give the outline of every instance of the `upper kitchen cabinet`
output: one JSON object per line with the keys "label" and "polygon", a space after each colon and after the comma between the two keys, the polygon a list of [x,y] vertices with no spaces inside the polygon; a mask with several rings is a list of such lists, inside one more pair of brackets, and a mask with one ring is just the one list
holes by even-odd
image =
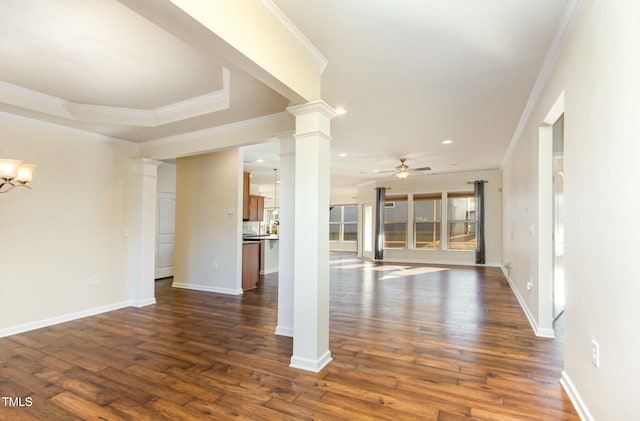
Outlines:
{"label": "upper kitchen cabinet", "polygon": [[264,203],[264,197],[260,196],[250,195],[250,171],[243,171],[243,221],[263,221]]}
{"label": "upper kitchen cabinet", "polygon": [[250,195],[250,204],[249,221],[263,221],[264,205],[264,196],[258,196]]}
{"label": "upper kitchen cabinet", "polygon": [[250,171],[244,171],[243,174],[243,221],[249,221],[251,216],[250,211]]}

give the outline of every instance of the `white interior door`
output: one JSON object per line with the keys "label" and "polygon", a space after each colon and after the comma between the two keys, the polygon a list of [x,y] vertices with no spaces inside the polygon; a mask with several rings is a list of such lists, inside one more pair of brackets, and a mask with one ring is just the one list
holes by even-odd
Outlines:
{"label": "white interior door", "polygon": [[365,258],[374,259],[373,246],[374,248],[373,239],[373,207],[371,203],[367,203],[362,205],[362,216],[363,214],[362,223],[363,230],[362,241],[362,256]]}
{"label": "white interior door", "polygon": [[175,218],[175,193],[159,192],[157,196],[157,215],[156,238],[156,256],[155,279],[163,278],[173,276],[174,256]]}

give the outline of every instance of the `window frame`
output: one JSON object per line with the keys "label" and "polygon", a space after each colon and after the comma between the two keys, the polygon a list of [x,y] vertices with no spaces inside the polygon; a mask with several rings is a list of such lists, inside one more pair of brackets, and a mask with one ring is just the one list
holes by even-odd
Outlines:
{"label": "window frame", "polygon": [[[409,249],[409,197],[406,195],[398,195],[396,196],[390,196],[385,198],[385,209],[387,203],[394,202],[406,202],[406,210],[405,217],[404,221],[399,221],[387,222],[386,214],[384,219],[383,236],[383,249]],[[388,225],[399,225],[404,223],[404,245],[398,246],[390,247],[385,244],[391,241],[386,239]]]}
{"label": "window frame", "polygon": [[[462,192],[449,192],[447,195],[447,216],[446,221],[447,227],[446,250],[457,252],[467,252],[475,250],[477,242],[476,233],[476,223],[477,223],[475,215],[476,210],[475,207],[475,195],[473,191],[464,191]],[[474,235],[473,246],[463,247],[464,248],[457,247],[453,248],[451,245],[452,232],[451,225],[459,223],[467,224],[467,228],[472,225]],[[468,214],[466,219],[452,219],[450,212],[450,199],[459,199],[461,198],[473,199],[473,211],[467,211]],[[474,216],[470,218],[471,214]]]}
{"label": "window frame", "polygon": [[[339,208],[340,210],[340,221],[329,221],[330,228],[329,235],[330,233],[329,242],[336,242],[353,243],[358,241],[358,231],[359,219],[358,208],[359,208],[357,204],[344,204],[340,205],[330,205],[330,212],[332,209]],[[356,238],[352,240],[345,240],[344,237],[345,229],[344,231],[345,225],[355,225],[356,229]],[[355,208],[356,214],[356,222],[345,222],[345,207],[351,207]],[[338,225],[338,239],[331,239],[331,225]]]}
{"label": "window frame", "polygon": [[[412,248],[416,250],[443,250],[443,244],[442,240],[443,234],[443,193],[432,193],[430,194],[414,194],[412,200],[412,206],[413,210],[412,221],[413,236],[412,241]],[[417,228],[418,224],[431,224],[434,238],[431,242],[435,245],[432,247],[426,247],[418,246],[418,232]],[[433,202],[433,212],[434,220],[417,221],[416,204],[421,201],[426,201],[431,199]],[[435,237],[437,233],[438,235],[437,241]]]}

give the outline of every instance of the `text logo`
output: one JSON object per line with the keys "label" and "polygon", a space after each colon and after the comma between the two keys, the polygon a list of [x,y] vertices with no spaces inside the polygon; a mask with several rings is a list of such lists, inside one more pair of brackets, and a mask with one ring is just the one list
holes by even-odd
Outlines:
{"label": "text logo", "polygon": [[31,407],[33,403],[32,397],[12,397],[2,396],[2,400],[3,406],[8,407]]}

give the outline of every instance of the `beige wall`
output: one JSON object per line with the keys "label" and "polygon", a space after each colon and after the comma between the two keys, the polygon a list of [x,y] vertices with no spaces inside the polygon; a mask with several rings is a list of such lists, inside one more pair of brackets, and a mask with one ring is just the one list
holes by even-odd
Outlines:
{"label": "beige wall", "polygon": [[[514,284],[522,296],[527,297],[521,277],[528,271],[535,273],[537,236],[527,238],[527,227],[536,221],[538,127],[563,89],[565,101],[565,198],[566,219],[565,236],[566,305],[565,318],[565,370],[563,381],[586,419],[611,420],[636,419],[640,413],[640,364],[637,357],[640,346],[637,323],[640,318],[640,271],[637,261],[636,238],[640,238],[640,225],[634,218],[640,205],[640,188],[637,158],[640,154],[640,53],[640,3],[630,0],[599,1],[585,0],[561,49],[555,66],[516,148],[504,167],[504,262],[513,259],[523,272],[516,272]],[[591,363],[591,340],[596,340],[600,347],[600,369]],[[536,296],[525,298],[535,316]]]}
{"label": "beige wall", "polygon": [[[368,203],[374,203],[374,215],[375,213],[375,187],[390,187],[386,192],[386,196],[450,192],[473,191],[473,185],[466,184],[475,180],[487,180],[485,187],[485,228],[486,264],[492,266],[500,266],[501,256],[502,228],[501,219],[502,215],[501,170],[487,170],[481,171],[436,175],[417,176],[413,175],[404,180],[400,180],[394,177],[390,177],[361,185],[358,197],[359,204]],[[384,249],[384,261],[453,264],[475,264],[475,251],[445,250],[423,250],[407,248],[409,249]]]}
{"label": "beige wall", "polygon": [[[0,314],[0,336],[127,305],[131,299],[131,235],[130,219],[132,210],[127,190],[133,170],[131,158],[137,156],[137,146],[125,142],[113,143],[100,136],[26,119],[0,114],[0,156],[20,159],[37,165],[31,190],[19,189],[0,195]],[[99,283],[91,284],[92,275],[97,275]]]}
{"label": "beige wall", "polygon": [[177,159],[176,206],[176,224],[174,264],[174,286],[225,293],[241,294],[241,257],[242,217],[241,213],[242,169],[242,160],[238,148],[229,150],[184,158]]}

